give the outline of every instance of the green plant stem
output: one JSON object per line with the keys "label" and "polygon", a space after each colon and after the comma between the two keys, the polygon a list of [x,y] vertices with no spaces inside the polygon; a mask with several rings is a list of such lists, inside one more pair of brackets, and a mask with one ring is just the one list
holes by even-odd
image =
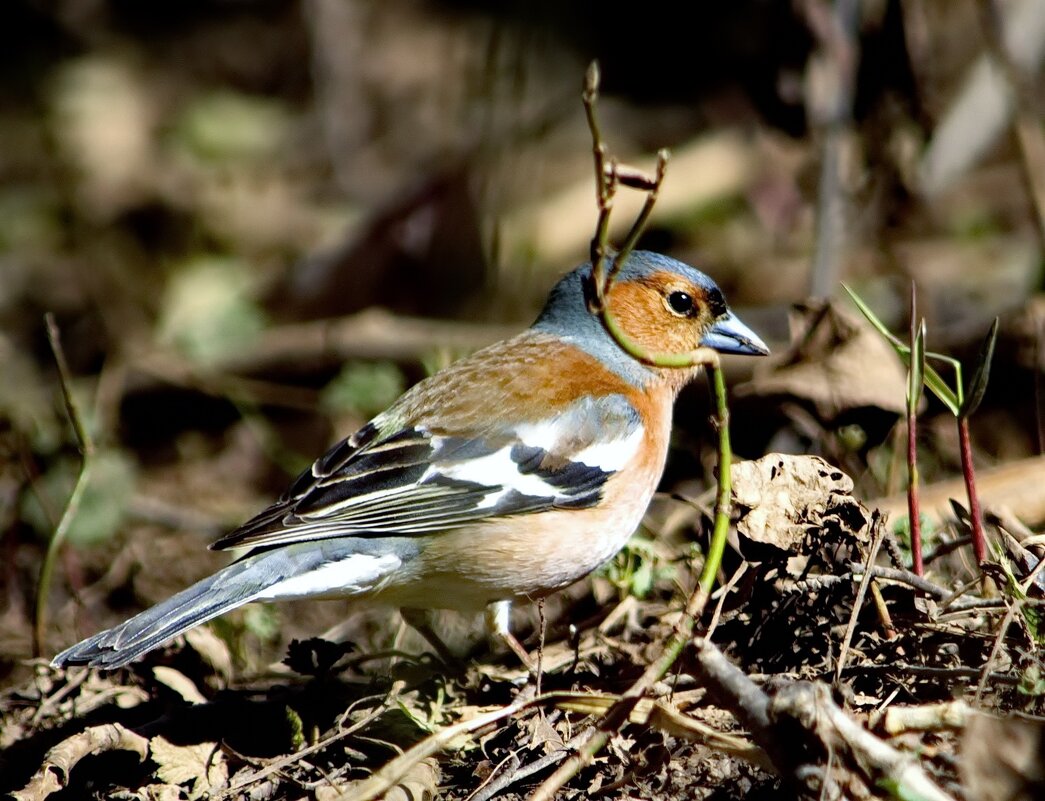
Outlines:
{"label": "green plant stem", "polygon": [[47,619],[47,606],[55,563],[63,545],[70,527],[77,514],[84,493],[89,481],[91,470],[91,459],[84,458],[76,483],[67,503],[61,519],[49,543],[38,577],[34,614],[33,647],[33,657],[39,657],[43,654]]}
{"label": "green plant stem", "polygon": [[919,498],[916,444],[917,426],[917,420],[914,403],[909,405],[907,417],[907,455],[908,483],[907,494],[913,568],[913,572],[918,576],[924,576],[923,546],[920,519],[920,502]]}
{"label": "green plant stem", "polygon": [[916,286],[912,280],[910,299],[910,338],[911,348],[908,369],[908,388],[906,400],[907,416],[907,493],[913,569],[916,575],[920,576],[924,575],[923,547],[920,520],[919,478],[917,466],[917,412],[924,385],[925,351],[926,326],[924,319],[918,324],[916,301]]}
{"label": "green plant stem", "polygon": [[58,371],[65,407],[82,455],[81,466],[77,480],[60,520],[50,541],[38,577],[34,610],[33,653],[37,658],[43,653],[47,616],[47,605],[55,565],[59,553],[77,513],[90,477],[94,451],[94,444],[84,424],[71,389],[71,377],[60,340],[60,333],[53,316],[49,312],[45,317],[48,336]]}
{"label": "green plant stem", "polygon": [[718,364],[716,352],[709,348],[698,348],[692,351],[675,353],[671,352],[649,352],[626,334],[608,308],[604,306],[601,311],[600,318],[603,326],[621,348],[634,358],[644,363],[658,367],[669,368],[685,368],[700,365],[712,366]]}
{"label": "green plant stem", "polygon": [[721,565],[727,539],[731,515],[731,448],[728,405],[724,375],[717,359],[707,366],[716,401],[715,427],[718,433],[718,454],[719,470],[714,529],[698,584],[690,596],[684,612],[657,658],[647,668],[642,675],[619,699],[591,731],[591,735],[530,797],[530,801],[551,801],[559,790],[584,767],[592,763],[595,757],[606,745],[614,733],[624,726],[636,704],[659,681],[666,675],[691,639],[697,621],[705,609]]}
{"label": "green plant stem", "polygon": [[727,540],[732,508],[731,503],[732,484],[731,479],[731,468],[732,456],[729,426],[730,419],[724,373],[717,359],[708,368],[716,403],[716,415],[714,423],[718,433],[718,485],[714,528],[703,570],[700,579],[700,587],[708,596],[719,571]]}
{"label": "green plant stem", "polygon": [[975,472],[972,454],[968,417],[958,417],[958,424],[959,442],[962,470],[969,506],[970,519],[974,554],[978,564],[982,564],[986,559],[986,547],[982,512],[976,486]]}
{"label": "green plant stem", "polygon": [[608,310],[605,299],[629,251],[635,246],[651,213],[664,177],[668,158],[666,150],[659,153],[656,176],[651,179],[629,176],[629,185],[636,183],[648,194],[643,208],[628,234],[624,248],[614,257],[608,271],[605,266],[612,198],[620,179],[617,164],[611,160],[610,170],[606,171],[606,150],[601,138],[595,108],[598,92],[598,68],[594,61],[586,74],[583,100],[593,141],[599,216],[591,247],[593,290],[592,313],[598,314],[603,326],[621,348],[638,360],[661,368],[683,368],[706,365],[716,399],[716,428],[718,432],[719,478],[714,529],[700,579],[688,600],[683,614],[655,660],[647,668],[642,675],[610,708],[578,748],[531,796],[531,801],[550,801],[563,786],[585,766],[591,764],[613,735],[625,725],[636,704],[670,669],[691,639],[695,625],[707,604],[720,566],[727,538],[731,511],[731,449],[728,426],[729,420],[725,381],[716,352],[703,347],[687,353],[650,352],[628,337]]}

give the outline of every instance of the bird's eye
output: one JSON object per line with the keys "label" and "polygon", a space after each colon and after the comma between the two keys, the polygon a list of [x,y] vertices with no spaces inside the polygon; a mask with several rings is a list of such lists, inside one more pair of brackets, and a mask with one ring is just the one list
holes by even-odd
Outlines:
{"label": "bird's eye", "polygon": [[674,291],[668,297],[668,302],[672,310],[676,313],[683,316],[690,316],[694,311],[694,301],[691,295],[682,291]]}

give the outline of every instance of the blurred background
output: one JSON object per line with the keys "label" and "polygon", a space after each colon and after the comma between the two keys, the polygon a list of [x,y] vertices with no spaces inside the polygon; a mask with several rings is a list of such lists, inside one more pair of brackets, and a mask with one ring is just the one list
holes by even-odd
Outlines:
{"label": "blurred background", "polygon": [[[41,559],[80,469],[80,454],[63,405],[43,315],[54,314],[73,379],[71,387],[96,447],[92,475],[50,589],[47,654],[170,594],[224,562],[203,546],[270,500],[321,451],[449,359],[528,325],[556,277],[585,259],[596,215],[590,141],[579,96],[584,70],[593,57],[603,65],[602,129],[613,154],[648,169],[659,147],[673,152],[663,193],[643,243],[707,270],[778,355],[773,364],[731,363],[737,448],[744,457],[775,450],[821,453],[850,472],[868,500],[902,489],[903,372],[890,349],[858,335],[852,304],[791,306],[841,295],[842,280],[853,287],[904,337],[912,280],[933,349],[971,360],[995,315],[1003,320],[993,381],[973,427],[977,460],[987,468],[1041,453],[1042,229],[1045,174],[1041,121],[1045,4],[1042,0],[818,0],[632,4],[399,0],[4,0],[0,18],[0,675],[13,682],[32,650],[32,606]],[[667,488],[700,492],[712,475],[706,390],[697,385],[683,397]],[[239,656],[250,664],[295,632],[292,612],[252,607],[219,624],[246,636]],[[931,481],[957,471],[953,420],[930,401],[922,434],[924,478]],[[313,635],[344,614],[312,606],[300,629]],[[614,234],[625,231],[643,198],[621,196]],[[828,318],[829,335],[789,342]]]}

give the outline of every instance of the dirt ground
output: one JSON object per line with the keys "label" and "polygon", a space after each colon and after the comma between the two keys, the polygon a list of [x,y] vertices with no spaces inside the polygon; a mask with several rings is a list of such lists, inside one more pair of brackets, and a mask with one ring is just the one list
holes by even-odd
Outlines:
{"label": "dirt ground", "polygon": [[[0,284],[0,789],[21,801],[84,799],[652,799],[885,798],[987,801],[1045,798],[1045,675],[1041,657],[1045,486],[1043,242],[1045,238],[1044,15],[1040,1],[942,0],[648,5],[629,20],[584,4],[325,0],[11,3],[0,16]],[[671,148],[666,180],[640,245],[697,265],[715,278],[738,314],[772,346],[769,359],[725,358],[733,452],[730,531],[711,595],[697,586],[712,547],[718,473],[713,400],[702,380],[679,397],[668,467],[642,528],[610,565],[541,603],[516,605],[512,626],[539,666],[534,674],[484,637],[480,620],[440,613],[433,624],[456,658],[445,662],[394,610],[332,600],[242,607],[114,672],[49,667],[54,653],[163,599],[228,562],[205,546],[271,502],[310,461],[440,365],[528,325],[556,277],[587,258],[597,216],[590,136],[579,94],[587,63],[602,64],[601,133],[621,161],[650,172],[658,148]],[[914,406],[924,571],[916,571],[907,496],[909,369],[892,343],[863,317],[842,283],[865,301],[902,346],[924,318],[930,375]],[[609,238],[619,244],[642,203],[641,192],[620,191]],[[999,321],[989,371],[978,370],[994,319]]]}

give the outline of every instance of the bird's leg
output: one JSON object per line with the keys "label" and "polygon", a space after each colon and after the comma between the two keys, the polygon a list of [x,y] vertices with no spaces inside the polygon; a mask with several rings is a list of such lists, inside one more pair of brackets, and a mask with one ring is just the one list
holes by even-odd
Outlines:
{"label": "bird's leg", "polygon": [[460,662],[459,657],[455,655],[432,628],[430,615],[428,610],[413,608],[402,608],[400,612],[405,622],[421,634],[434,649],[442,661],[450,666]]}
{"label": "bird's leg", "polygon": [[503,600],[490,603],[486,608],[485,615],[486,626],[489,634],[498,638],[511,650],[516,654],[522,663],[532,674],[536,675],[536,668],[528,652],[510,631],[510,617],[511,601]]}

